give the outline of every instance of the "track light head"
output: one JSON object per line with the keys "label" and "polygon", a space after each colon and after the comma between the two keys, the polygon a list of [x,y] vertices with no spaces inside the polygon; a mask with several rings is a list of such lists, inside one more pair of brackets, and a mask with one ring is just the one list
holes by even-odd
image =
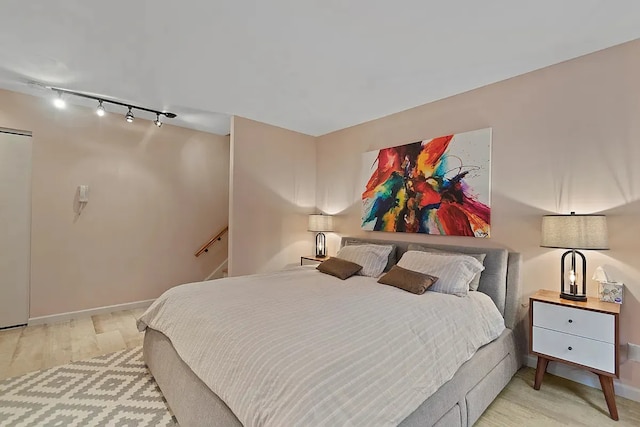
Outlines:
{"label": "track light head", "polygon": [[126,113],[125,118],[128,123],[132,123],[134,120],[134,116],[132,112],[132,107],[129,107],[127,114]]}
{"label": "track light head", "polygon": [[58,96],[56,98],[55,97],[53,102],[55,107],[62,109],[66,107],[66,103],[64,99],[62,97],[62,92],[58,92]]}
{"label": "track light head", "polygon": [[159,128],[161,127],[163,123],[161,122],[160,118],[160,114],[158,113],[156,113],[156,119],[153,123]]}
{"label": "track light head", "polygon": [[103,101],[101,100],[99,100],[99,104],[96,110],[96,114],[101,117],[105,115],[105,109],[103,105]]}

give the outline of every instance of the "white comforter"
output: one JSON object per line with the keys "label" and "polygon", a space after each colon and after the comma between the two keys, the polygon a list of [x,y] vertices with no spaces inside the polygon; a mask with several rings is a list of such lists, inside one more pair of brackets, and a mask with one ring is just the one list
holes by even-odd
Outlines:
{"label": "white comforter", "polygon": [[202,381],[223,400],[245,426],[386,426],[397,425],[454,375],[457,369],[482,346],[497,338],[504,329],[504,321],[490,297],[475,291],[465,298],[431,292],[419,296],[377,283],[375,279],[359,276],[342,281],[309,268],[300,268],[274,274],[247,276],[178,286],[164,293],[139,320],[140,331],[147,326],[163,333],[170,339],[179,355]]}

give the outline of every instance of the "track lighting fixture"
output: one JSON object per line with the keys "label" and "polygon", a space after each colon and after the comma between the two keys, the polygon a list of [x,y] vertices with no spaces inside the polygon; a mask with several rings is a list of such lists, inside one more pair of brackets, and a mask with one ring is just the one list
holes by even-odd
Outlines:
{"label": "track lighting fixture", "polygon": [[100,99],[99,104],[96,110],[96,114],[101,117],[105,115],[105,110],[103,105],[103,101],[101,100]]}
{"label": "track lighting fixture", "polygon": [[169,118],[174,118],[178,116],[170,112],[156,110],[121,102],[116,100],[106,99],[81,92],[77,92],[55,87],[45,86],[58,94],[54,101],[54,105],[58,108],[63,108],[67,105],[62,95],[71,95],[94,100],[98,102],[98,106],[96,109],[96,114],[101,117],[105,115],[106,111],[103,104],[106,103],[126,107],[128,110],[125,116],[126,121],[130,123],[134,121],[135,117],[132,110],[137,110],[155,114],[156,118],[153,122],[157,127],[161,127],[163,123],[161,120],[161,116]]}
{"label": "track lighting fixture", "polygon": [[62,109],[66,107],[66,103],[64,99],[62,97],[62,92],[60,91],[58,91],[58,95],[54,100],[53,102],[56,107],[60,109]]}

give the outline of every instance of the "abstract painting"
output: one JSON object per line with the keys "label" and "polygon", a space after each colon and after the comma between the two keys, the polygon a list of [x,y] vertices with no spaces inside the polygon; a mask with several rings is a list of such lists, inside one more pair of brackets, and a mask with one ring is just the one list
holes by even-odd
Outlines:
{"label": "abstract painting", "polygon": [[404,232],[444,235],[490,237],[490,182],[491,128],[454,134],[364,153],[362,157],[362,229],[373,231]]}

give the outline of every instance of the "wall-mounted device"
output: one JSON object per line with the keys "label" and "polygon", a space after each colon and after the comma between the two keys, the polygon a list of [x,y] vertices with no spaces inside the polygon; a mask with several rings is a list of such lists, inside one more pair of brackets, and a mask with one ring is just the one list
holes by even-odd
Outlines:
{"label": "wall-mounted device", "polygon": [[89,200],[89,186],[87,185],[79,185],[78,188],[78,201],[82,203],[87,203]]}
{"label": "wall-mounted device", "polygon": [[636,362],[640,362],[640,345],[635,344],[631,343],[628,343],[628,359]]}
{"label": "wall-mounted device", "polygon": [[78,214],[79,216],[87,203],[88,203],[89,199],[89,186],[87,185],[79,185],[77,189],[77,199],[79,204],[78,209]]}

